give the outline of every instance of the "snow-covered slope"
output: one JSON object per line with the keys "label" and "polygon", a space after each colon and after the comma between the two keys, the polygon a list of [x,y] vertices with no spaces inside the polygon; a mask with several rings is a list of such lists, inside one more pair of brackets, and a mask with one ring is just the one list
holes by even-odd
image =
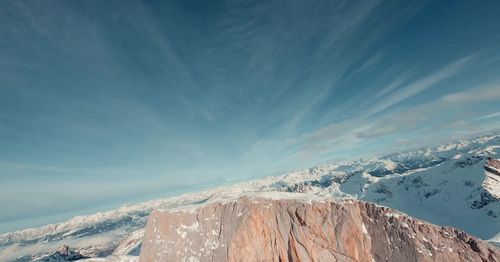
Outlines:
{"label": "snow-covered slope", "polygon": [[222,199],[248,192],[275,191],[298,192],[324,197],[355,198],[373,202],[400,210],[412,216],[437,224],[457,227],[484,239],[496,239],[500,231],[500,202],[492,192],[490,184],[483,181],[491,171],[484,171],[484,167],[488,157],[498,158],[500,151],[500,136],[496,135],[458,142],[413,152],[393,154],[371,159],[363,159],[312,168],[278,176],[274,176],[219,188],[123,207],[112,211],[77,217],[66,222],[33,229],[28,229],[0,235],[0,261],[30,261],[51,254],[61,246],[67,245],[84,257],[107,257],[112,260],[125,259],[134,259],[140,249],[143,231],[147,217],[153,209],[181,207],[188,205],[195,205],[215,198]]}

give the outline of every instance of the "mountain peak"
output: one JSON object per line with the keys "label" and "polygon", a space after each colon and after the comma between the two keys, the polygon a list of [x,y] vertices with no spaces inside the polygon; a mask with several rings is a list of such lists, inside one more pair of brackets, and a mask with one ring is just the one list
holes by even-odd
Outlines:
{"label": "mountain peak", "polygon": [[62,245],[64,246],[59,247],[56,251],[50,254],[34,260],[35,261],[39,262],[44,261],[42,262],[49,261],[53,262],[66,261],[74,261],[86,258],[89,258],[85,256],[74,250],[67,245]]}

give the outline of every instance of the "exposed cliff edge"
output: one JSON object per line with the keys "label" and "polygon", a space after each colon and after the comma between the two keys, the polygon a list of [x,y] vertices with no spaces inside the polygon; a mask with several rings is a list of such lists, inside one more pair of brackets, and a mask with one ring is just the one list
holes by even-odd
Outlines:
{"label": "exposed cliff edge", "polygon": [[497,200],[499,200],[500,198],[500,160],[494,159],[489,157],[484,167],[485,171],[485,179],[483,183],[483,187]]}
{"label": "exposed cliff edge", "polygon": [[500,261],[500,251],[495,247],[460,230],[449,227],[441,227],[418,220],[391,209],[362,201],[303,197],[305,195],[281,193],[277,195],[261,194],[247,195],[231,199],[217,200],[190,208],[153,211],[149,218],[139,261],[370,261]]}

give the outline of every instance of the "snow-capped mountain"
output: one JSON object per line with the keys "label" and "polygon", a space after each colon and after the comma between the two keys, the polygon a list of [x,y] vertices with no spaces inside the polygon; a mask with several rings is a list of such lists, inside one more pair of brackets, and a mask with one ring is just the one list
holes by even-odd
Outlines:
{"label": "snow-capped mountain", "polygon": [[495,194],[497,186],[489,177],[499,170],[487,157],[497,158],[500,151],[500,134],[470,140],[457,142],[412,152],[392,154],[380,157],[332,164],[246,182],[165,199],[150,201],[88,216],[80,216],[63,223],[8,233],[0,235],[0,261],[29,261],[46,259],[60,247],[66,245],[83,257],[91,257],[86,261],[102,261],[104,256],[109,260],[136,260],[140,250],[147,218],[152,210],[160,208],[165,209],[199,204],[216,198],[220,199],[229,198],[242,193],[268,191],[300,192],[323,197],[354,198],[371,202],[397,209],[410,215],[436,224],[456,227],[481,238],[496,240],[500,234],[500,202]]}

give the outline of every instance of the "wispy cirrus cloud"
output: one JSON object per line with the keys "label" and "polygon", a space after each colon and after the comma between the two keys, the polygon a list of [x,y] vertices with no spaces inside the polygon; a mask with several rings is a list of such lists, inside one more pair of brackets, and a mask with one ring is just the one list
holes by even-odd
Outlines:
{"label": "wispy cirrus cloud", "polygon": [[[470,136],[498,128],[498,124],[494,122],[478,125],[477,120],[485,120],[500,116],[498,112],[484,115],[484,111],[476,107],[477,103],[482,103],[486,102],[493,103],[500,101],[498,85],[493,84],[469,89],[462,92],[448,93],[429,102],[406,107],[405,109],[391,112],[379,117],[371,117],[361,116],[337,123],[329,125],[289,141],[284,146],[295,148],[288,156],[291,162],[298,162],[311,159],[317,159],[331,155],[337,157],[358,154],[357,149],[365,147],[364,154],[369,155],[376,151],[366,145],[381,143],[385,144],[384,149],[377,150],[378,153],[393,150],[406,150],[432,144],[444,140]],[[410,139],[402,138],[410,134],[414,137],[419,137],[419,139]],[[422,142],[423,137],[428,138]]]}
{"label": "wispy cirrus cloud", "polygon": [[[473,61],[477,54],[472,54],[474,55],[469,55],[453,62],[447,65],[433,74],[424,77],[414,82],[413,83],[397,89],[397,90],[391,93],[371,110],[370,115],[373,115],[382,111],[403,101],[412,97],[455,75],[463,71],[466,66]],[[381,91],[386,93],[386,90]]]}
{"label": "wispy cirrus cloud", "polygon": [[500,112],[497,112],[489,114],[482,116],[481,116],[475,119],[476,120],[482,120],[492,118],[500,117]]}
{"label": "wispy cirrus cloud", "polygon": [[442,97],[442,101],[449,103],[461,103],[459,104],[468,103],[472,103],[488,101],[496,101],[500,100],[500,85],[493,85],[485,87],[479,88],[475,88],[470,90],[448,94]]}

